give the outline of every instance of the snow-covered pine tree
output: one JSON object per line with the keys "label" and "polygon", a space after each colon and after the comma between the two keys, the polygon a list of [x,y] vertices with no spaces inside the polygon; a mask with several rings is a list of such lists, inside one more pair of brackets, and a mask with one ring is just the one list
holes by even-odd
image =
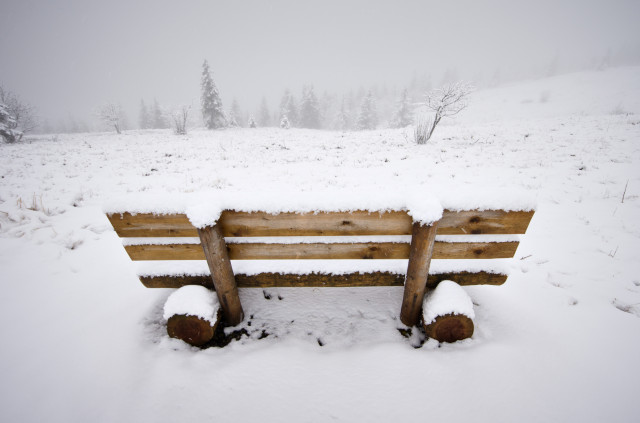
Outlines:
{"label": "snow-covered pine tree", "polygon": [[298,108],[294,98],[290,91],[286,89],[281,101],[280,106],[280,116],[284,116],[286,115],[288,119],[291,126],[294,126],[298,124],[299,117]]}
{"label": "snow-covered pine tree", "polygon": [[286,115],[283,115],[280,123],[280,127],[284,129],[290,129],[290,123]]}
{"label": "snow-covered pine tree", "polygon": [[375,101],[371,89],[364,98],[362,103],[360,113],[358,117],[357,127],[361,130],[370,129],[375,129],[377,122],[377,114]]}
{"label": "snow-covered pine tree", "polygon": [[260,107],[259,116],[259,123],[261,127],[265,127],[272,126],[271,118],[271,114],[270,114],[268,105],[265,97],[263,95]]}
{"label": "snow-covered pine tree", "polygon": [[242,116],[239,105],[236,99],[234,99],[231,108],[229,112],[229,125],[237,127],[241,126],[239,122],[243,121],[242,120]]}
{"label": "snow-covered pine tree", "polygon": [[317,98],[315,95],[312,85],[307,85],[303,87],[301,104],[300,105],[300,119],[299,126],[305,128],[317,129],[320,128],[320,118],[319,103]]}
{"label": "snow-covered pine tree", "polygon": [[156,99],[154,99],[153,115],[150,119],[150,128],[157,129],[163,129],[168,128],[167,120],[164,113],[160,107]]}
{"label": "snow-covered pine tree", "polygon": [[139,125],[140,129],[149,129],[151,126],[151,122],[149,111],[143,99],[141,99],[139,113]]}
{"label": "snow-covered pine tree", "polygon": [[325,90],[322,96],[319,101],[320,121],[320,127],[325,128],[329,127],[331,123],[331,118],[336,114],[335,107],[335,96],[326,91]]}
{"label": "snow-covered pine tree", "polygon": [[256,124],[254,117],[251,115],[250,114],[248,121],[248,127],[251,128],[256,128],[257,125]]}
{"label": "snow-covered pine tree", "polygon": [[228,126],[234,128],[239,126],[239,125],[234,112],[233,109],[230,109],[228,115],[227,120],[228,122]]}
{"label": "snow-covered pine tree", "polygon": [[207,61],[204,60],[201,81],[201,100],[202,114],[205,125],[208,129],[215,129],[225,127],[227,124],[220,96],[216,86],[211,76],[210,69]]}
{"label": "snow-covered pine tree", "polygon": [[404,89],[398,102],[397,101],[397,105],[394,117],[392,121],[392,126],[396,128],[403,128],[413,123],[413,107],[412,107],[408,92],[408,89]]}
{"label": "snow-covered pine tree", "polygon": [[340,109],[336,117],[335,127],[339,130],[344,131],[350,129],[351,125],[351,118],[347,108],[346,99],[343,97]]}
{"label": "snow-covered pine tree", "polygon": [[16,129],[17,124],[15,118],[10,115],[8,108],[4,103],[0,103],[0,136],[5,139],[6,143],[12,143],[18,141],[22,138],[22,132]]}

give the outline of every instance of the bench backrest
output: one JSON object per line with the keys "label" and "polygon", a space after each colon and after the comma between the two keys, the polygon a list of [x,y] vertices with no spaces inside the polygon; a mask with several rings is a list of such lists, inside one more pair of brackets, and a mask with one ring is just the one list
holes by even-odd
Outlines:
{"label": "bench backrest", "polygon": [[[413,221],[405,211],[377,212],[356,211],[352,212],[284,213],[274,215],[262,212],[223,211],[217,225],[224,237],[281,237],[411,235]],[[409,240],[349,242],[342,239],[338,242],[309,242],[308,237],[304,242],[286,241],[252,242],[227,240],[228,259],[235,260],[306,259],[408,259],[410,252]],[[199,242],[186,243],[182,242],[167,243],[166,237],[198,237],[198,231],[183,214],[163,215],[125,213],[108,215],[109,219],[120,237],[147,238],[144,244],[124,246],[132,260],[206,260],[202,246]],[[457,212],[445,210],[437,228],[437,235],[491,235],[524,234],[533,215],[533,211],[510,211],[494,210]],[[405,276],[387,272],[373,272],[372,274],[330,275],[314,273],[307,275],[294,275],[262,273],[257,275],[235,274],[238,287],[311,286],[376,286],[403,285]],[[464,242],[435,241],[432,259],[492,259],[513,257],[518,246],[518,241],[488,242],[480,239],[471,241],[466,237]],[[506,275],[486,272],[460,272],[429,275],[428,285],[434,285],[444,279],[454,280],[462,285],[479,284],[502,284],[506,279]],[[141,276],[141,282],[148,287],[177,287],[189,284],[209,284],[208,275],[194,276],[169,275],[153,276]],[[162,238],[162,242],[154,243],[152,238]]]}

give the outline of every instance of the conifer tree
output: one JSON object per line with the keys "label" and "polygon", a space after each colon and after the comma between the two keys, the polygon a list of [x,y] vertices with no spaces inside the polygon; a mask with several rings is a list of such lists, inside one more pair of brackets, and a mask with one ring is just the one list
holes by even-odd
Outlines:
{"label": "conifer tree", "polygon": [[0,136],[5,139],[6,142],[11,143],[18,141],[22,138],[23,133],[16,128],[16,121],[14,117],[10,113],[7,106],[3,103],[0,103]]}
{"label": "conifer tree", "polygon": [[229,112],[229,125],[232,126],[238,127],[240,126],[239,122],[242,121],[241,117],[243,116],[242,115],[240,111],[239,105],[236,99],[234,99],[231,108]]}
{"label": "conifer tree", "polygon": [[143,99],[142,98],[140,103],[139,118],[139,125],[140,129],[148,129],[151,127],[150,116],[149,111]]}
{"label": "conifer tree", "polygon": [[396,128],[403,128],[407,126],[412,124],[413,120],[413,106],[412,108],[407,88],[406,90],[405,88],[402,93],[401,97],[397,104],[395,115],[392,121],[392,126]]}
{"label": "conifer tree", "polygon": [[317,98],[315,95],[312,85],[303,86],[302,98],[300,106],[300,119],[299,126],[306,128],[316,129],[320,128],[320,118],[319,103]]}
{"label": "conifer tree", "polygon": [[358,120],[357,128],[362,130],[367,129],[375,129],[377,122],[377,114],[375,100],[373,94],[370,89],[369,91],[363,100]]}
{"label": "conifer tree", "polygon": [[158,103],[156,99],[154,99],[154,104],[152,121],[150,127],[154,129],[164,129],[168,127],[164,112],[163,112]]}
{"label": "conifer tree", "polygon": [[294,126],[298,124],[299,117],[298,108],[295,99],[289,90],[287,89],[284,94],[281,101],[280,106],[280,116],[287,116],[290,125]]}
{"label": "conifer tree", "polygon": [[263,96],[262,98],[259,115],[260,116],[259,121],[259,123],[261,127],[265,127],[272,126],[271,123],[271,116],[267,103],[266,98]]}
{"label": "conifer tree", "polygon": [[208,129],[215,129],[225,127],[227,123],[219,93],[215,84],[212,79],[208,62],[204,60],[201,81],[201,103],[203,120]]}
{"label": "conifer tree", "polygon": [[335,125],[336,129],[343,131],[350,129],[351,119],[350,115],[348,111],[346,101],[343,97],[340,109],[336,118],[336,123]]}
{"label": "conifer tree", "polygon": [[257,125],[256,124],[254,117],[251,115],[250,115],[248,120],[248,124],[249,128],[256,128]]}

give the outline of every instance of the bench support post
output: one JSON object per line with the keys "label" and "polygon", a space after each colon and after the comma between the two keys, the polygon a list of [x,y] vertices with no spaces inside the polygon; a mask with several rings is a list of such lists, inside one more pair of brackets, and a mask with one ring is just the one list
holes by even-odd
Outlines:
{"label": "bench support post", "polygon": [[218,225],[198,229],[198,232],[211,275],[212,281],[222,309],[229,325],[235,326],[243,320],[244,314],[240,301],[237,287],[234,275],[228,255],[226,244]]}
{"label": "bench support post", "polygon": [[430,225],[422,225],[416,221],[412,228],[412,235],[408,268],[405,280],[404,294],[400,318],[403,323],[408,326],[415,326],[419,321],[421,308],[425,293],[428,274],[435,238],[437,227],[437,221]]}

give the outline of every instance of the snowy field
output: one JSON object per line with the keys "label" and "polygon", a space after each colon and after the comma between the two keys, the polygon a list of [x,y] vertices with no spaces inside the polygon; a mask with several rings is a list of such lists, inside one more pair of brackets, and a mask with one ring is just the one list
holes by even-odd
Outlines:
{"label": "snowy field", "polygon": [[[640,413],[637,391],[640,376],[640,67],[579,73],[497,87],[473,93],[471,106],[454,120],[442,121],[429,145],[415,146],[410,129],[342,133],[291,129],[192,130],[186,137],[163,131],[41,136],[16,145],[0,144],[0,318],[3,324],[0,354],[0,422],[281,421],[388,421],[411,417],[414,421],[633,422]],[[239,328],[246,334],[223,348],[195,349],[167,337],[161,309],[171,290],[144,288],[136,277],[136,270],[101,210],[122,196],[174,200],[188,194],[217,191],[270,193],[276,198],[292,198],[302,192],[347,192],[365,197],[393,191],[436,196],[446,204],[533,198],[538,208],[515,256],[506,285],[465,287],[474,302],[476,332],[471,339],[451,345],[401,335],[399,317],[402,288],[246,289],[239,292],[247,317]]]}

